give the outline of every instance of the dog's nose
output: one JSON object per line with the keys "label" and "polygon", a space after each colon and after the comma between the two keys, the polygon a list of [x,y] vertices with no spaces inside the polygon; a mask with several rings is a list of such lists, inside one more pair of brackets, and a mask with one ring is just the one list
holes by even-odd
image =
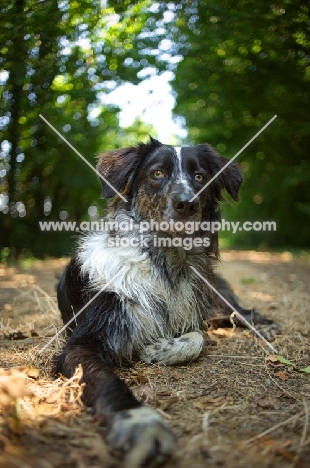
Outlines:
{"label": "dog's nose", "polygon": [[197,198],[192,201],[190,200],[193,196],[192,194],[182,193],[175,195],[173,202],[173,206],[176,212],[177,212],[185,218],[186,217],[190,217],[196,214],[198,210],[199,206],[199,202]]}

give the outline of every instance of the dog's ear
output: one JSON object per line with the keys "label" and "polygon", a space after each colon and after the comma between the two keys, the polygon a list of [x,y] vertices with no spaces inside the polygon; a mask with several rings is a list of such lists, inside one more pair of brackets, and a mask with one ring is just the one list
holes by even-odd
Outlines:
{"label": "dog's ear", "polygon": [[133,182],[134,175],[140,164],[145,158],[162,145],[159,141],[150,137],[149,141],[145,144],[140,142],[137,146],[112,150],[111,150],[99,155],[99,160],[97,166],[97,170],[101,176],[100,179],[102,186],[102,198],[112,198],[120,191],[124,196],[130,192]]}
{"label": "dog's ear", "polygon": [[124,192],[127,184],[128,186],[139,157],[139,152],[137,147],[127,147],[129,148],[124,148],[112,150],[99,155],[99,160],[97,164],[97,170],[102,177],[99,178],[102,185],[102,198],[112,198],[119,192]]}
{"label": "dog's ear", "polygon": [[231,162],[227,159],[219,156],[221,168],[226,167],[219,176],[223,186],[230,195],[235,201],[239,201],[238,194],[240,186],[243,181],[243,176],[239,166],[235,161]]}
{"label": "dog's ear", "polygon": [[218,192],[219,199],[221,199],[220,192],[224,188],[235,201],[239,201],[238,192],[241,184],[244,179],[238,164],[235,162],[229,162],[229,160],[218,155],[209,144],[202,144],[198,146],[198,153],[203,162],[207,164],[207,168],[213,178],[219,173],[219,174],[214,180],[214,184]]}

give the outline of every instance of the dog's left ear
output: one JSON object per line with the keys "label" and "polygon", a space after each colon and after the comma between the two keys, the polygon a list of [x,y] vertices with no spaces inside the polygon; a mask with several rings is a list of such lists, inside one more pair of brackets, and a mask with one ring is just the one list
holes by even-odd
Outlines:
{"label": "dog's left ear", "polygon": [[138,147],[129,147],[127,148],[122,148],[109,151],[99,155],[99,159],[96,169],[102,177],[99,178],[102,185],[102,198],[112,198],[119,192],[126,193],[126,186],[129,187],[131,178],[139,158]]}
{"label": "dog's left ear", "polygon": [[215,187],[218,192],[217,195],[219,200],[223,199],[220,194],[222,189],[225,189],[235,201],[239,201],[238,192],[241,184],[244,179],[238,164],[218,155],[209,144],[201,144],[197,146],[197,150],[203,164],[206,164],[208,172],[210,172],[212,177],[215,177],[214,182]]}
{"label": "dog's left ear", "polygon": [[219,176],[222,187],[226,189],[226,190],[235,201],[239,201],[238,194],[240,186],[243,181],[243,176],[239,166],[236,162],[229,162],[229,159],[224,158],[220,156],[219,157],[220,162],[221,170],[224,166],[225,168]]}

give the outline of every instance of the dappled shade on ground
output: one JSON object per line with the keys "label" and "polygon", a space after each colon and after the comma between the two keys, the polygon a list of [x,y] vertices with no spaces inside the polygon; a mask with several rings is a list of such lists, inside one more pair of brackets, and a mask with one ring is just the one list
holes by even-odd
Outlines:
{"label": "dappled shade on ground", "polygon": [[[178,436],[179,448],[176,459],[168,463],[166,467],[201,468],[205,466],[274,467],[306,467],[310,462],[308,418],[309,414],[310,386],[309,375],[301,373],[268,357],[269,351],[247,331],[227,329],[210,330],[205,335],[206,345],[198,361],[186,366],[165,367],[138,363],[132,368],[124,368],[117,371],[142,401],[160,411]],[[122,467],[121,462],[108,452],[104,439],[105,431],[79,401],[80,389],[77,375],[71,382],[61,379],[53,380],[50,375],[52,354],[63,344],[63,338],[59,338],[40,356],[37,352],[62,326],[55,303],[56,276],[62,269],[66,260],[49,260],[44,262],[35,262],[28,270],[4,267],[0,269],[0,306],[2,310],[0,325],[1,366],[7,369],[0,372],[0,403],[3,407],[0,418],[2,452],[0,458],[0,465],[20,468],[25,467]],[[288,254],[274,254],[251,252],[231,252],[223,254],[223,262],[218,269],[230,282],[246,307],[253,307],[281,324],[283,333],[272,342],[279,354],[288,358],[300,368],[310,364],[309,290],[310,280],[310,267],[306,260],[295,260]]]}

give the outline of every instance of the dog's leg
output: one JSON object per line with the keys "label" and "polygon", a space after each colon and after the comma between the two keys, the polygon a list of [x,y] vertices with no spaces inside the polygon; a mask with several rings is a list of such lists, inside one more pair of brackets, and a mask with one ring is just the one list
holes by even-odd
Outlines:
{"label": "dog's leg", "polygon": [[[215,275],[215,286],[217,290],[229,303],[233,308],[243,316],[246,320],[252,324],[268,339],[272,338],[281,331],[281,327],[276,323],[270,319],[265,317],[253,309],[244,309],[239,303],[237,298],[229,285],[224,279],[217,275]],[[209,320],[211,324],[217,327],[231,327],[230,317],[233,311],[215,292],[214,297],[214,304],[209,316]],[[245,323],[235,315],[233,319],[235,324],[241,327],[246,327]]]}
{"label": "dog's leg", "polygon": [[197,359],[200,354],[201,353],[204,341],[203,334],[200,330],[188,333],[187,333],[177,338],[161,338],[156,343],[146,346],[139,354],[139,358],[148,364],[153,363],[157,363],[171,365],[179,364]]}
{"label": "dog's leg", "polygon": [[81,363],[83,370],[82,382],[86,384],[83,391],[83,400],[86,405],[93,406],[95,414],[101,416],[108,429],[107,441],[112,449],[125,454],[125,464],[131,467],[137,467],[150,461],[156,464],[161,463],[171,456],[176,446],[175,438],[168,426],[156,411],[145,407],[137,400],[124,382],[116,376],[110,367],[104,361],[104,351],[99,352],[99,348],[102,344],[94,336],[86,335],[75,339],[75,331],[56,362],[56,372],[61,373],[67,377],[72,376],[76,367]]}

